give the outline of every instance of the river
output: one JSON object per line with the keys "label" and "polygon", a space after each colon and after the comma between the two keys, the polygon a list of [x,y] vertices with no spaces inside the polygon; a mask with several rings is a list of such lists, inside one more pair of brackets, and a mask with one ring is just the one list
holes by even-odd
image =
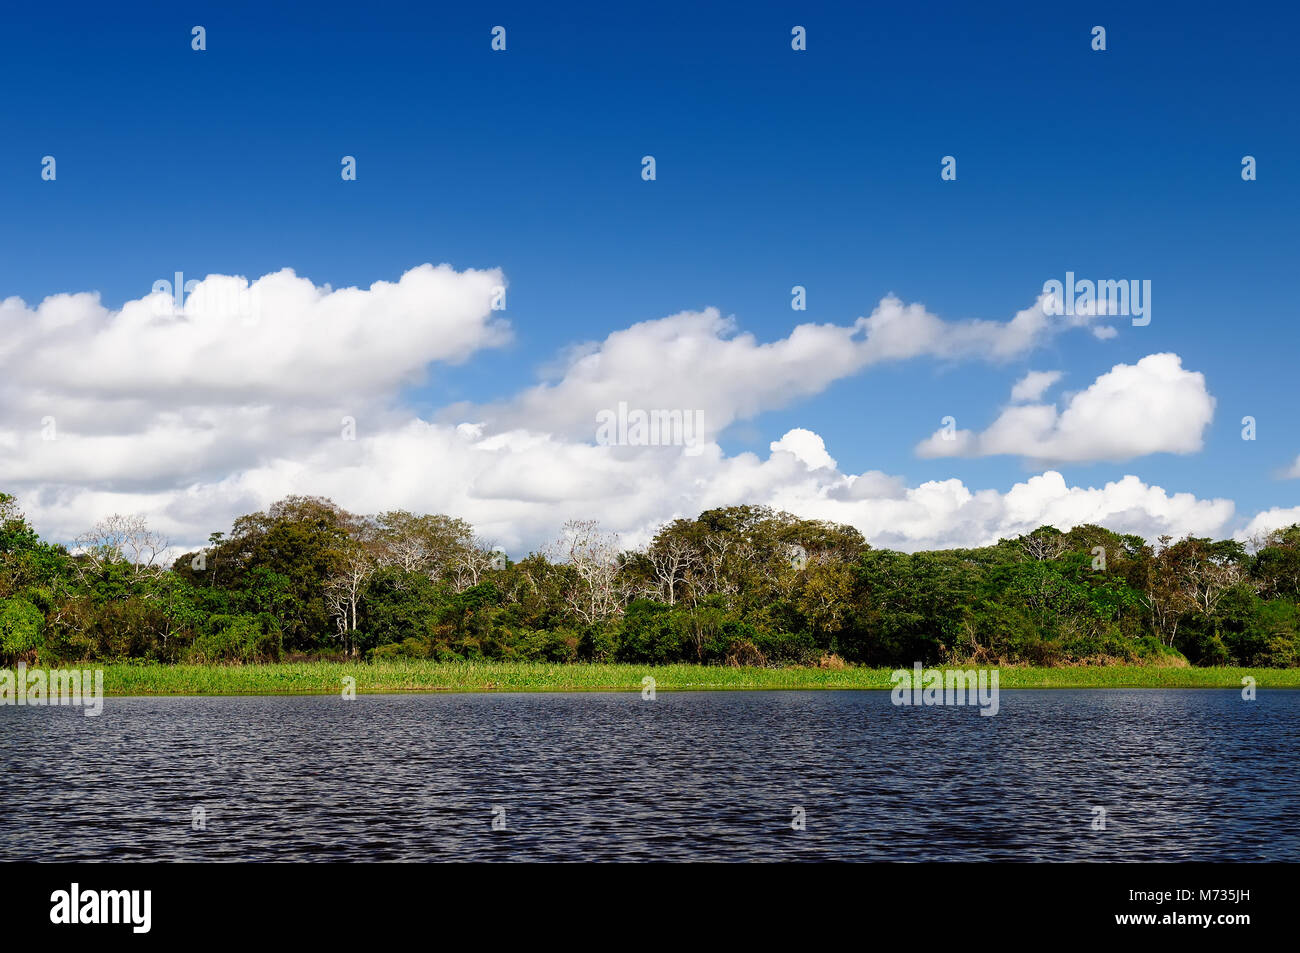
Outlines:
{"label": "river", "polygon": [[99,718],[71,708],[0,707],[0,858],[51,860],[594,860],[1191,861],[1297,860],[1300,852],[1300,691],[1261,691],[1254,702],[1217,690],[1006,690],[995,717],[983,717],[975,707],[895,707],[888,692],[817,691],[626,694],[465,694],[266,697],[108,698]]}

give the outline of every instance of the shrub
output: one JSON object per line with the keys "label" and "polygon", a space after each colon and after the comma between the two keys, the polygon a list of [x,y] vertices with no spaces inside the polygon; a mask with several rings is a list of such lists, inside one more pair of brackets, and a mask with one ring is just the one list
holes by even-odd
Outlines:
{"label": "shrub", "polygon": [[1300,664],[1300,606],[1283,599],[1267,602],[1257,601],[1247,623],[1237,632],[1224,632],[1224,640],[1240,663],[1249,666],[1276,667],[1290,667]]}
{"label": "shrub", "polygon": [[772,663],[813,664],[825,653],[811,632],[772,632],[759,630],[754,632],[752,640],[756,648]]}
{"label": "shrub", "polygon": [[219,615],[211,618],[212,629],[196,638],[187,654],[187,661],[203,663],[279,661],[283,647],[281,630],[275,618],[265,613],[257,615]]}
{"label": "shrub", "polygon": [[369,652],[369,658],[373,660],[386,660],[416,658],[427,658],[430,654],[430,644],[419,638],[409,637],[401,641],[389,643],[375,647]]}
{"label": "shrub", "polygon": [[615,657],[617,662],[662,664],[687,658],[688,635],[680,624],[680,612],[664,604],[647,600],[637,600],[629,604],[619,627]]}
{"label": "shrub", "polygon": [[727,663],[733,666],[756,667],[762,667],[767,665],[768,661],[765,655],[756,647],[752,641],[740,640],[733,643],[727,656]]}
{"label": "shrub", "polygon": [[32,603],[23,598],[0,599],[0,656],[7,661],[15,661],[21,659],[32,659],[38,655],[44,645],[43,639],[44,617]]}
{"label": "shrub", "polygon": [[566,629],[558,629],[553,631],[524,629],[514,633],[512,644],[514,657],[530,661],[571,662],[577,659],[582,639],[576,632]]}
{"label": "shrub", "polygon": [[1185,667],[1189,664],[1185,656],[1176,649],[1165,645],[1156,636],[1148,635],[1134,641],[1134,650],[1136,655],[1143,663],[1163,666],[1180,667]]}

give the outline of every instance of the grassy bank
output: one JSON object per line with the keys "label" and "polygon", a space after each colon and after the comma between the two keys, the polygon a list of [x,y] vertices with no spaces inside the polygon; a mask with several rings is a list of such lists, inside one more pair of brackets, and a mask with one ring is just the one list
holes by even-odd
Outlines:
{"label": "grassy bank", "polygon": [[[103,667],[105,694],[122,696],[143,695],[333,694],[341,691],[344,676],[355,677],[357,692],[606,691],[639,691],[646,674],[654,677],[657,690],[821,689],[890,689],[890,669],[851,668],[837,669],[803,668],[768,669],[671,665],[658,667],[637,665],[476,662],[389,661],[372,663],[315,662],[234,666],[109,664]],[[1000,688],[1240,688],[1243,676],[1253,676],[1260,688],[1300,688],[1300,669],[1188,668],[1128,666],[1050,667],[999,667]]]}

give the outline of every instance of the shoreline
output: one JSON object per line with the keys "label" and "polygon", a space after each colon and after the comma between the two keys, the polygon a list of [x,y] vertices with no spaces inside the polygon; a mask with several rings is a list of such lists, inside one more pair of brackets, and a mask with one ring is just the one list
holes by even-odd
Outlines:
{"label": "shoreline", "polygon": [[[655,691],[812,690],[890,690],[893,668],[747,668],[718,666],[488,662],[387,661],[383,662],[321,662],[214,665],[69,664],[53,668],[103,669],[105,697],[289,695],[340,695],[346,676],[354,679],[357,694],[536,692],[641,692],[646,676],[653,678]],[[997,666],[1000,689],[1242,689],[1244,677],[1254,678],[1257,689],[1300,688],[1300,668],[1174,667],[1118,665],[1058,667]],[[938,668],[970,670],[975,666],[934,666]]]}

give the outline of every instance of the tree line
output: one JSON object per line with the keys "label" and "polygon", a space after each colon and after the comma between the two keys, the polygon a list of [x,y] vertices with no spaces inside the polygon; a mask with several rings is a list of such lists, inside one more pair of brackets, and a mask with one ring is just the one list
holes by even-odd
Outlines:
{"label": "tree line", "polygon": [[395,511],[369,516],[352,514],[325,498],[291,496],[210,536],[208,546],[170,561],[168,544],[139,517],[110,516],[67,546],[41,540],[10,495],[0,493],[0,663],[77,661],[248,662],[310,658],[416,658],[768,665],[1059,664],[1126,662],[1287,667],[1300,664],[1300,523],[1253,541],[1160,538],[1155,544],[1090,524],[1064,532],[1049,526],[987,547],[908,553],[872,548],[855,528],[749,505],[722,507],[667,524],[641,549],[625,549],[593,520],[571,520],[550,545],[515,562],[478,536],[470,524],[452,516]]}

